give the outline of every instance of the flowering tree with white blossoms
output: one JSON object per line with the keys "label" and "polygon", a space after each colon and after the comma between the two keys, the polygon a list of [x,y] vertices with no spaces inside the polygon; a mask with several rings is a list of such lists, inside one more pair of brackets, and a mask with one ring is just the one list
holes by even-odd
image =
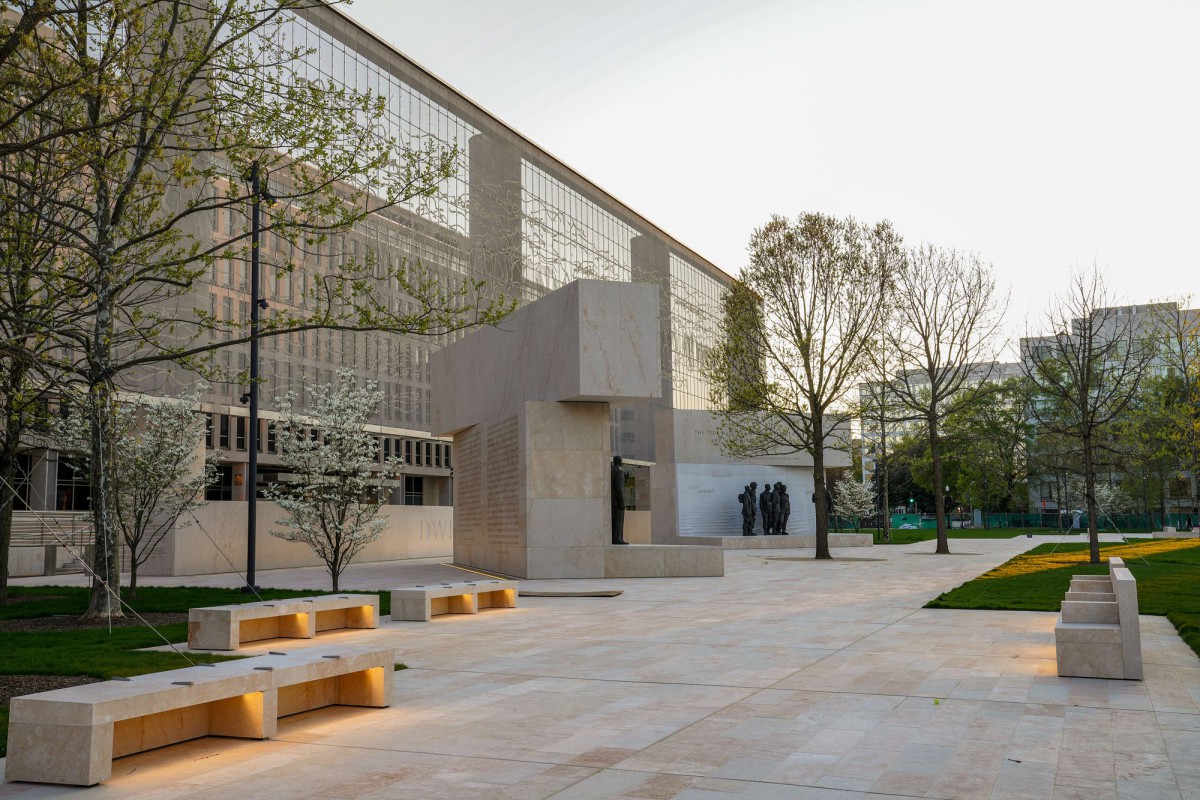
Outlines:
{"label": "flowering tree with white blossoms", "polygon": [[875,498],[870,489],[851,475],[846,475],[835,484],[833,494],[835,515],[853,518],[856,530],[860,517],[873,513],[875,509]]}
{"label": "flowering tree with white blossoms", "polygon": [[[109,443],[110,460],[113,466],[111,514],[128,551],[130,572],[129,597],[136,597],[138,568],[147,561],[163,538],[179,524],[186,527],[191,521],[180,522],[180,518],[205,504],[204,490],[215,481],[220,452],[212,452],[199,465],[198,445],[202,441],[205,428],[204,418],[193,410],[203,388],[176,399],[140,399],[135,402],[119,404],[114,411],[112,437]],[[71,454],[78,469],[86,473],[90,441],[87,414],[73,414],[61,421],[54,432],[63,450]]]}
{"label": "flowering tree with white blossoms", "polygon": [[279,528],[269,531],[275,537],[309,546],[325,563],[335,592],[339,591],[340,576],[347,565],[366,545],[378,539],[388,522],[378,516],[389,494],[384,482],[396,478],[404,461],[395,459],[378,460],[376,440],[364,427],[375,414],[383,396],[373,381],[359,389],[352,371],[340,370],[336,385],[324,384],[308,389],[309,401],[306,413],[299,413],[294,391],[275,401],[282,418],[277,422],[279,454],[285,470],[295,475],[294,482],[270,484],[263,492],[290,516],[275,521]]}

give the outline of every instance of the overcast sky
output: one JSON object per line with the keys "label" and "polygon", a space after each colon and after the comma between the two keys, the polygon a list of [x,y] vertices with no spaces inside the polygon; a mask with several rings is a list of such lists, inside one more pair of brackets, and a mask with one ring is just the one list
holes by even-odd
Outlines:
{"label": "overcast sky", "polygon": [[905,239],[974,251],[993,265],[1000,284],[1012,290],[1009,330],[1038,332],[1049,296],[1065,287],[1068,269],[1099,263],[1120,298],[1132,302],[1179,298],[1200,288],[1200,3],[1195,0],[1066,1],[839,0],[357,0],[348,12],[419,63],[732,275],[744,265],[749,234],[773,213],[822,212],[864,220],[891,219]]}

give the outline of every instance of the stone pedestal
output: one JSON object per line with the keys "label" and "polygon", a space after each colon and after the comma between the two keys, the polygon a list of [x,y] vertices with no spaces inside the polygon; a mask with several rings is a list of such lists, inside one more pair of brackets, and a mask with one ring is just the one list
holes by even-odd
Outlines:
{"label": "stone pedestal", "polygon": [[637,554],[617,555],[612,550],[638,547],[611,545],[609,402],[653,399],[662,395],[657,286],[581,279],[519,309],[497,328],[480,330],[431,356],[434,431],[454,438],[454,550],[456,563],[506,575],[533,579],[722,574],[712,556],[696,555],[697,548],[653,548]]}

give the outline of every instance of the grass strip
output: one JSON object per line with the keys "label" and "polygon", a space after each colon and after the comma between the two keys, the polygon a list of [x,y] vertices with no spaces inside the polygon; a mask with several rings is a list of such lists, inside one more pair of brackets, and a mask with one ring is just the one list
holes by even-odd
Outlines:
{"label": "grass strip", "polygon": [[[0,620],[58,616],[80,616],[86,611],[90,594],[90,587],[62,586],[10,586],[8,590],[10,601],[0,604]],[[132,599],[125,595],[121,598],[139,613],[184,613],[193,608],[256,602],[258,598],[235,589],[210,587],[139,587],[137,597]],[[263,588],[258,594],[264,600],[269,600],[330,594],[326,589],[306,589],[300,590]],[[390,614],[390,595],[389,591],[351,590],[338,593],[378,593],[380,597],[380,616]]]}
{"label": "grass strip", "polygon": [[[164,645],[163,639],[173,643],[187,642],[187,623],[155,626],[158,632],[142,625],[84,629],[37,631],[0,631],[0,675],[75,675],[106,679],[121,676],[131,676],[187,667],[189,661],[175,652],[140,652],[144,648]],[[0,606],[0,620],[8,620],[60,616],[72,618],[82,615],[87,607],[90,591],[87,587],[24,586],[9,588],[10,600]],[[191,608],[251,602],[258,600],[235,589],[203,587],[140,587],[136,599],[125,599],[139,613],[185,613]],[[264,600],[309,596],[328,593],[323,590],[264,589],[259,593]],[[0,757],[6,753],[9,706],[0,704]],[[188,654],[187,658],[196,663],[211,663],[241,657],[236,655]],[[390,593],[384,590],[380,595],[381,617],[390,614]]]}
{"label": "grass strip", "polygon": [[[991,529],[952,529],[947,532],[948,539],[999,539],[1014,538],[1025,535],[1031,532],[1037,535],[1043,535],[1047,533],[1057,533],[1057,531],[1031,531],[1022,529],[1000,528]],[[902,545],[928,541],[936,539],[936,530],[928,529],[894,529],[890,533],[891,539],[887,543],[881,540],[878,533],[873,529],[862,531],[868,533],[875,532],[875,544],[884,545]]]}
{"label": "grass strip", "polygon": [[1120,556],[1137,580],[1140,614],[1165,615],[1174,625],[1185,642],[1200,656],[1200,541],[1175,539],[1100,544],[1102,564],[1089,564],[1087,542],[1042,545],[1015,557],[982,575],[938,596],[927,604],[927,608],[1058,611],[1073,575],[1108,573],[1107,558]]}

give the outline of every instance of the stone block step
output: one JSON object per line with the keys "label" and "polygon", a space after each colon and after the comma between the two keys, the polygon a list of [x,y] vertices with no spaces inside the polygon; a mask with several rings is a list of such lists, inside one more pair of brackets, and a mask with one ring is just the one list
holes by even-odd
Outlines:
{"label": "stone block step", "polygon": [[1061,618],[1064,623],[1092,623],[1115,624],[1119,623],[1119,605],[1115,602],[1073,601],[1063,601],[1061,609]]}
{"label": "stone block step", "polygon": [[1056,624],[1055,631],[1056,641],[1060,643],[1074,643],[1103,645],[1110,644],[1120,646],[1121,642],[1121,630],[1119,624],[1066,622],[1061,620]]}
{"label": "stone block step", "polygon": [[1110,592],[1084,592],[1071,590],[1066,593],[1063,601],[1079,601],[1102,602],[1115,602],[1116,598],[1114,593]]}
{"label": "stone block step", "polygon": [[1112,584],[1110,579],[1106,577],[1082,576],[1074,576],[1071,581],[1070,587],[1073,589],[1080,588],[1086,588],[1095,591],[1111,591]]}

